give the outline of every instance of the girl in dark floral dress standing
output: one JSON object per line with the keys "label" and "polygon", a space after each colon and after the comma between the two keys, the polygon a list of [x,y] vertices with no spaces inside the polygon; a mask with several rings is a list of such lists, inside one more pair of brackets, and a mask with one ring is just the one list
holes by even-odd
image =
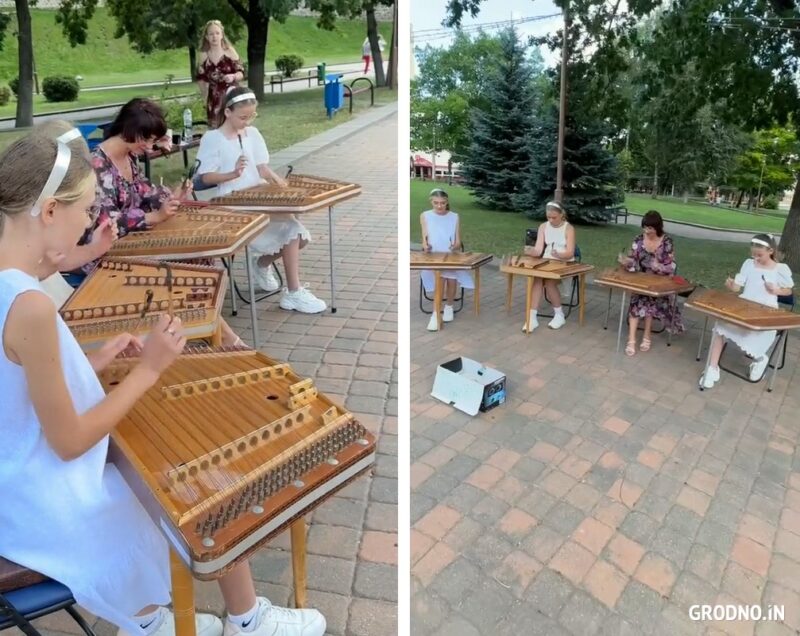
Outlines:
{"label": "girl in dark floral dress standing", "polygon": [[[668,276],[673,276],[677,268],[674,258],[674,247],[672,239],[664,233],[662,218],[658,212],[651,210],[646,213],[642,220],[642,232],[633,242],[631,250],[627,256],[621,255],[620,262],[628,271],[636,271]],[[644,331],[640,347],[641,352],[647,352],[651,346],[652,323],[654,318],[662,322],[669,333],[682,333],[684,329],[679,308],[670,296],[656,298],[634,294],[631,298],[628,317],[629,331],[625,352],[629,357],[636,354],[636,334],[640,319],[644,319]]]}
{"label": "girl in dark floral dress standing", "polygon": [[200,47],[201,51],[198,66],[197,79],[201,92],[206,103],[207,120],[210,127],[215,128],[221,124],[222,107],[226,91],[244,79],[244,67],[241,62],[238,53],[225,37],[224,28],[219,20],[210,20],[204,28]]}

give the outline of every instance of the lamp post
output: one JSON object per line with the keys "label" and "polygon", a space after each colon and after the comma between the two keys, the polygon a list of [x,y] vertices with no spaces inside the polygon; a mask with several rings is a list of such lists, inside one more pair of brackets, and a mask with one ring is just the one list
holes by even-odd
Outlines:
{"label": "lamp post", "polygon": [[563,11],[564,23],[563,30],[560,93],[559,122],[557,156],[557,171],[556,180],[555,201],[559,203],[563,203],[563,171],[565,132],[566,101],[567,85],[568,34],[569,26],[568,0],[565,0]]}
{"label": "lamp post", "polygon": [[432,180],[436,182],[436,159],[437,155],[436,148],[436,131],[442,115],[441,111],[437,111],[436,117],[433,124],[433,135],[432,170]]}
{"label": "lamp post", "polygon": [[[755,215],[759,215],[760,199],[763,181],[763,177],[765,169],[767,157],[766,152],[762,159],[762,165],[759,183],[757,198],[756,202]],[[773,138],[773,148],[777,150],[777,146],[779,139],[777,138]]]}

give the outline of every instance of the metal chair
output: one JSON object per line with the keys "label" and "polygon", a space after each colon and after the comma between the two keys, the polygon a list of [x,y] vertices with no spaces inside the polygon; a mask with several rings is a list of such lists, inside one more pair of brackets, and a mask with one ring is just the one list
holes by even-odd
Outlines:
{"label": "metal chair", "polygon": [[20,629],[27,636],[41,636],[39,631],[29,622],[38,618],[64,609],[80,627],[87,636],[95,636],[94,632],[75,608],[75,599],[67,587],[40,574],[0,557],[0,631],[13,627]]}
{"label": "metal chair", "polygon": [[[420,278],[420,284],[419,306],[422,313],[427,314],[433,314],[433,307],[429,310],[424,307],[424,300],[432,303],[434,299],[428,295],[424,288],[421,277]],[[458,313],[463,309],[464,303],[464,289],[462,285],[459,295],[455,300],[458,304],[454,309],[454,313]],[[463,240],[460,246],[460,251],[465,251]]]}

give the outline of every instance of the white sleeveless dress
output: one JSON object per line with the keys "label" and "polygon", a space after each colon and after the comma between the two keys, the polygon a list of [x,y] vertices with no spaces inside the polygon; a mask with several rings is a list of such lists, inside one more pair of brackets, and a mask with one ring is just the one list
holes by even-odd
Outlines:
{"label": "white sleeveless dress", "polygon": [[[567,229],[570,223],[566,222],[558,227],[552,226],[548,220],[543,226],[545,239],[545,249],[543,253],[543,258],[552,258],[552,252],[554,246],[557,252],[564,252],[567,248]],[[574,256],[567,261],[571,262],[575,260]]]}
{"label": "white sleeveless dress", "polygon": [[[143,633],[132,616],[148,605],[166,605],[170,599],[169,557],[167,544],[114,466],[106,463],[109,439],[105,438],[77,459],[62,461],[48,444],[31,401],[23,368],[8,359],[0,341],[0,384],[3,388],[0,415],[0,491],[0,556],[42,573],[68,586],[79,605],[135,635]],[[58,316],[57,324],[61,362],[68,389],[78,413],[84,413],[104,398],[104,392],[88,360],[62,319]],[[2,335],[11,305],[21,293],[34,290],[44,293],[37,279],[17,270],[0,270],[0,331]]]}
{"label": "white sleeveless dress", "polygon": [[[445,214],[439,214],[431,209],[423,213],[428,232],[427,241],[433,252],[451,252],[451,245],[455,237],[458,224],[458,216],[455,212],[449,211]],[[464,270],[442,271],[442,278],[449,279],[455,279],[463,288],[474,289],[474,282],[471,272]],[[422,284],[427,292],[433,291],[435,286],[435,276],[433,271],[424,269],[421,273]]]}
{"label": "white sleeveless dress", "polygon": [[[778,307],[777,297],[766,290],[765,282],[771,282],[782,288],[794,288],[791,270],[786,264],[778,263],[774,269],[766,269],[758,268],[753,259],[747,259],[743,264],[739,272],[735,277],[736,284],[742,286],[741,298],[772,307]],[[754,331],[722,321],[717,321],[713,329],[714,333],[718,334],[733,342],[746,353],[753,357],[757,358],[765,354],[777,336],[777,331],[773,330],[763,331]]]}

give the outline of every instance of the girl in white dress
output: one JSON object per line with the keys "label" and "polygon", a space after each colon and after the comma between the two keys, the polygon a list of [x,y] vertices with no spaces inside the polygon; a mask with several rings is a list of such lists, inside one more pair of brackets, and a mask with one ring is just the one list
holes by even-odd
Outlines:
{"label": "girl in white dress", "polygon": [[[571,262],[575,260],[575,231],[573,226],[567,222],[566,212],[561,205],[555,202],[549,202],[546,206],[546,222],[540,225],[537,236],[536,244],[532,247],[525,247],[525,253],[537,257]],[[530,312],[530,331],[536,329],[539,325],[537,316],[539,304],[544,293],[554,309],[554,317],[547,325],[553,329],[559,329],[565,324],[565,320],[558,281],[550,279],[546,280],[536,277],[534,281],[532,296],[532,308]],[[525,324],[522,332],[526,331]]]}
{"label": "girl in white dress", "polygon": [[[778,307],[778,296],[789,296],[794,285],[791,271],[787,265],[776,262],[776,243],[770,235],[758,234],[751,241],[751,258],[744,261],[738,274],[733,278],[728,277],[724,285],[733,292],[740,292],[739,297],[771,307]],[[701,376],[700,383],[703,388],[712,388],[720,378],[719,363],[725,340],[733,342],[745,353],[754,359],[749,368],[750,380],[757,381],[762,377],[769,361],[768,352],[778,334],[775,330],[763,331],[750,330],[722,321],[717,321],[713,329],[713,334],[710,346],[710,359],[707,371]]]}
{"label": "girl in white dress", "polygon": [[[448,194],[443,190],[434,188],[429,195],[432,209],[422,213],[420,217],[423,252],[450,252],[461,249],[460,227],[458,214],[450,210]],[[458,285],[468,289],[474,289],[474,281],[470,272],[463,270],[441,272],[444,282],[444,293],[443,322],[451,322],[454,318],[453,302],[456,296]],[[421,277],[424,289],[429,293],[434,291],[435,283],[434,271],[422,270]],[[431,331],[438,331],[438,316],[432,315],[427,328]]]}
{"label": "girl in white dress", "polygon": [[[38,282],[55,273],[93,218],[96,177],[86,155],[68,145],[76,130],[55,140],[36,133],[15,141],[0,156],[0,383],[3,388],[3,407],[0,411],[0,467],[0,556],[37,571],[68,586],[80,606],[120,627],[120,635],[169,636],[174,633],[174,622],[163,606],[171,600],[168,545],[113,464],[107,463],[108,434],[181,352],[185,343],[179,318],[163,317],[144,344],[124,333],[87,358]],[[315,610],[286,610],[272,607],[266,599],[256,598],[248,562],[242,563],[219,581],[229,613],[224,629],[226,636],[247,632],[257,635],[322,636],[325,620]],[[140,350],[140,364],[107,396],[95,374],[124,350]],[[206,614],[196,615],[198,636],[223,636],[223,626],[219,618]]]}
{"label": "girl in white dress", "polygon": [[[221,196],[269,181],[285,187],[287,182],[269,167],[269,153],[263,137],[257,128],[249,125],[255,118],[257,102],[252,91],[244,87],[229,89],[225,98],[224,121],[218,129],[209,131],[202,137],[197,157],[200,162],[199,172],[204,185],[217,187],[217,194]],[[301,285],[299,271],[300,251],[311,239],[310,232],[292,215],[273,215],[268,226],[249,246],[256,255],[254,261],[256,282],[266,291],[278,290],[278,284],[271,270],[272,261],[282,257],[288,285],[280,300],[280,308],[307,313],[320,313],[326,309],[326,303],[314,296],[306,286]]]}

